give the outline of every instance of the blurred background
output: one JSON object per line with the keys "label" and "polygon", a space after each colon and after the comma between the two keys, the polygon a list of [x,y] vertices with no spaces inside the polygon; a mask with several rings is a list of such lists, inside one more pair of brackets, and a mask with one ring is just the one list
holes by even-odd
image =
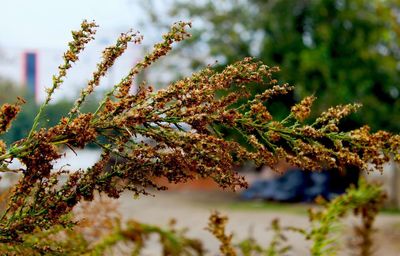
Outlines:
{"label": "blurred background", "polygon": [[[364,104],[362,109],[344,120],[341,129],[347,130],[367,123],[374,131],[382,129],[395,133],[400,133],[400,3],[396,0],[232,0],[228,1],[190,0],[143,1],[131,0],[87,0],[83,1],[73,0],[63,2],[46,0],[31,1],[23,0],[7,1],[1,0],[0,31],[0,104],[15,101],[17,96],[23,96],[28,102],[10,132],[1,137],[10,143],[23,138],[29,130],[38,107],[44,98],[44,88],[50,85],[70,38],[70,31],[78,28],[83,19],[94,20],[100,25],[95,41],[90,44],[58,92],[41,125],[46,126],[54,125],[64,113],[68,111],[75,97],[85,85],[101,56],[102,49],[113,43],[119,34],[131,28],[141,31],[145,39],[142,46],[131,46],[102,81],[98,91],[85,107],[88,111],[97,106],[97,96],[118,82],[174,21],[189,20],[193,21],[192,38],[176,46],[172,54],[141,75],[140,80],[147,80],[157,88],[166,87],[170,81],[186,76],[210,63],[217,69],[248,56],[253,56],[271,66],[278,66],[282,69],[277,76],[281,83],[287,82],[295,86],[294,92],[288,96],[275,99],[268,107],[278,119],[288,114],[291,104],[313,93],[318,98],[313,109],[314,116],[334,105],[358,102]],[[331,170],[313,174],[303,170],[296,170],[283,163],[278,167],[283,174],[278,175],[267,168],[256,168],[250,165],[240,168],[251,183],[250,189],[235,195],[226,192],[214,198],[215,186],[207,181],[199,181],[188,185],[171,187],[174,198],[196,197],[198,191],[207,191],[200,201],[203,208],[212,209],[220,204],[227,206],[226,211],[254,211],[253,207],[286,213],[278,213],[284,217],[292,205],[286,205],[282,208],[270,204],[270,208],[264,204],[265,200],[283,202],[311,202],[319,193],[329,199],[342,192],[351,183],[357,182],[359,170],[349,170],[345,173]],[[396,163],[386,165],[383,175],[370,174],[367,178],[382,180],[389,194],[389,206],[400,208],[400,177]],[[92,165],[98,158],[97,150],[87,150],[75,156],[70,151],[55,168],[59,168],[68,162],[76,169]],[[146,198],[132,212],[144,217],[152,215],[138,212],[138,208],[158,207]],[[386,223],[392,221],[391,216],[381,222]],[[212,197],[215,203],[205,203]],[[259,87],[254,94],[266,88]],[[289,221],[293,212],[289,210]],[[242,205],[236,209],[233,205]]]}

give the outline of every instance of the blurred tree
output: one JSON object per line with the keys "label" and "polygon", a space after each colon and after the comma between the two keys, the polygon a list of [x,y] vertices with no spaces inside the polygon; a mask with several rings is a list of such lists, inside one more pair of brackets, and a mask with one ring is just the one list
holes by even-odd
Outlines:
{"label": "blurred tree", "polygon": [[23,98],[28,102],[22,106],[22,110],[20,114],[12,125],[10,129],[7,133],[1,135],[0,139],[4,139],[8,143],[13,142],[22,138],[28,133],[32,123],[37,110],[37,107],[35,103],[32,95],[29,95],[25,87],[17,85],[11,81],[2,79],[0,81],[0,91],[2,92],[0,95],[0,106],[6,103],[13,103],[17,101],[17,97]]}
{"label": "blurred tree", "polygon": [[[0,80],[0,92],[8,92],[0,94],[0,106],[5,103],[13,103],[17,101],[17,97],[25,98],[26,103],[22,106],[22,110],[21,112],[13,123],[10,129],[7,133],[0,135],[0,139],[4,139],[7,143],[11,143],[26,137],[30,130],[35,116],[40,106],[34,101],[34,96],[29,94],[25,88],[7,80]],[[73,102],[66,100],[61,100],[52,104],[46,109],[40,124],[41,127],[51,127],[57,124],[61,118],[67,114],[71,108]],[[93,94],[83,106],[82,112],[94,111],[97,106],[96,94]]]}
{"label": "blurred tree", "polygon": [[[218,59],[221,66],[231,63],[246,56],[255,56],[267,63],[280,66],[282,70],[279,75],[280,80],[297,86],[293,99],[298,99],[307,95],[314,94],[319,98],[316,103],[317,112],[330,106],[351,102],[360,102],[365,106],[357,115],[353,115],[346,123],[347,125],[367,123],[374,129],[384,129],[400,133],[400,121],[398,117],[400,108],[400,2],[396,0],[264,0],[199,1],[175,0],[171,6],[170,13],[175,17],[190,17],[194,22],[194,39],[187,51],[192,59],[196,55],[193,65],[201,64],[206,54]],[[285,104],[277,104],[274,109],[279,109]],[[157,15],[152,15],[153,20],[157,19]],[[203,50],[204,55],[197,55]]]}
{"label": "blurred tree", "polygon": [[12,103],[16,101],[18,96],[19,97],[25,97],[26,95],[26,90],[22,86],[18,86],[14,83],[8,80],[4,79],[0,77],[0,92],[1,90],[0,97],[0,105],[4,104],[5,103]]}

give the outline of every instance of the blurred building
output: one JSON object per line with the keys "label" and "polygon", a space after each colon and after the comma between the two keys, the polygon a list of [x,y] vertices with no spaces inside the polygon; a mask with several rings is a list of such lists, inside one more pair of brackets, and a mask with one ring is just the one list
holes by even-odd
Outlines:
{"label": "blurred building", "polygon": [[[0,46],[1,51],[0,58],[0,77],[11,81],[20,86],[27,86],[28,91],[34,94],[37,102],[43,101],[45,97],[45,88],[50,87],[52,83],[52,76],[57,73],[58,66],[63,63],[62,57],[63,53],[67,48],[67,43],[64,48],[35,48],[29,49],[10,46]],[[85,51],[79,56],[80,60],[72,67],[68,73],[64,83],[54,96],[55,100],[66,99],[73,99],[85,85],[96,68],[96,65],[101,59],[102,50],[109,45],[113,44],[120,32],[114,31],[102,31],[103,36],[99,37],[88,45]],[[104,90],[119,82],[121,78],[127,74],[130,68],[139,60],[141,50],[140,46],[131,45],[124,55],[120,57],[116,64],[102,80],[100,85],[99,90]]]}

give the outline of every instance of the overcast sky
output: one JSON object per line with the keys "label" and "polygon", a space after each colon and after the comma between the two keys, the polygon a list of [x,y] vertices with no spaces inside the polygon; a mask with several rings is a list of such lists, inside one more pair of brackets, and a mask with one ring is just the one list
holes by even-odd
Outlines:
{"label": "overcast sky", "polygon": [[0,0],[1,5],[0,12],[0,47],[10,47],[10,46],[34,48],[54,48],[65,47],[65,43],[71,39],[70,31],[79,28],[79,24],[83,19],[94,20],[105,30],[122,30],[119,32],[123,32],[128,28],[132,28],[138,29],[138,21],[141,15],[140,6],[135,4],[141,2],[137,0],[70,0],[66,1],[44,0]]}

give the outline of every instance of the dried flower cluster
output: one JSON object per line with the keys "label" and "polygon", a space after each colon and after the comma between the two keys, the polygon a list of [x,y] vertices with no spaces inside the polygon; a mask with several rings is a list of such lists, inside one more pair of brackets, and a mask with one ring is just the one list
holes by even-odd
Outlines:
{"label": "dried flower cluster", "polygon": [[[0,150],[0,165],[6,165],[14,158],[21,160],[26,167],[19,171],[22,175],[18,184],[14,189],[7,209],[0,219],[0,241],[19,241],[22,234],[31,233],[38,227],[46,229],[58,224],[65,225],[71,224],[64,218],[80,200],[93,200],[95,192],[101,192],[116,198],[125,190],[131,190],[137,194],[146,193],[146,188],[166,189],[155,182],[155,177],[166,177],[170,182],[177,183],[200,177],[212,177],[221,187],[233,189],[246,186],[245,179],[235,172],[235,167],[250,159],[259,165],[274,166],[278,160],[284,160],[301,168],[314,170],[322,168],[344,168],[350,164],[367,170],[371,166],[379,169],[392,153],[399,159],[400,136],[383,132],[371,133],[367,127],[347,132],[339,132],[338,125],[340,119],[355,111],[359,105],[348,105],[331,108],[310,124],[302,122],[308,117],[314,96],[307,98],[292,108],[292,113],[283,120],[275,120],[268,110],[268,99],[288,93],[292,88],[286,84],[280,85],[272,76],[279,68],[271,68],[250,58],[234,63],[218,73],[209,67],[189,77],[173,83],[162,90],[155,92],[143,82],[133,94],[134,77],[170,51],[173,43],[183,40],[189,36],[186,29],[191,24],[183,22],[176,23],[151,52],[135,65],[126,76],[107,93],[94,113],[80,113],[80,107],[88,95],[93,91],[107,71],[128,46],[128,42],[141,43],[141,35],[129,32],[121,35],[114,46],[108,47],[103,53],[103,58],[88,85],[81,93],[70,113],[55,126],[48,129],[37,129],[43,110],[49,102],[54,91],[60,86],[72,63],[78,59],[78,54],[94,36],[96,24],[83,21],[81,30],[73,33],[73,40],[64,56],[65,63],[61,65],[46,98],[26,139],[14,143],[6,147],[2,142]],[[100,161],[90,168],[71,173],[64,171],[53,171],[53,161],[61,157],[60,147],[85,148],[89,143],[96,145],[103,150]],[[18,105],[3,105],[0,114],[0,124],[5,130],[18,111]],[[237,132],[250,145],[244,146],[234,141],[224,139],[220,127]],[[271,88],[253,98],[249,91],[249,85],[268,84]],[[61,174],[66,174],[69,178],[64,184],[60,180]],[[237,101],[244,99],[248,101],[238,107]],[[217,97],[218,92],[225,92],[225,96]]]}
{"label": "dried flower cluster", "polygon": [[16,118],[17,114],[21,111],[20,105],[24,103],[24,100],[23,100],[19,98],[17,103],[13,104],[5,104],[1,106],[0,113],[0,134],[1,134],[7,131],[11,124],[12,120]]}
{"label": "dried flower cluster", "polygon": [[235,256],[237,255],[234,248],[232,243],[232,239],[233,235],[231,234],[227,235],[225,230],[228,219],[226,216],[221,216],[217,211],[210,216],[208,230],[218,239],[221,244],[220,247],[220,251],[222,255],[231,256]]}
{"label": "dried flower cluster", "polygon": [[66,77],[68,70],[72,67],[72,63],[74,63],[79,60],[78,54],[84,49],[86,44],[93,40],[97,25],[93,22],[89,22],[85,20],[81,24],[81,30],[76,31],[72,31],[73,41],[68,43],[69,49],[63,54],[64,63],[58,67],[59,71],[58,74],[52,77],[53,82],[52,86],[46,89],[47,95],[44,104],[40,108],[38,113],[34,121],[31,131],[28,136],[29,139],[37,127],[38,127],[41,115],[44,109],[48,104],[51,100],[51,98],[55,90],[59,88],[64,81],[63,79]]}

